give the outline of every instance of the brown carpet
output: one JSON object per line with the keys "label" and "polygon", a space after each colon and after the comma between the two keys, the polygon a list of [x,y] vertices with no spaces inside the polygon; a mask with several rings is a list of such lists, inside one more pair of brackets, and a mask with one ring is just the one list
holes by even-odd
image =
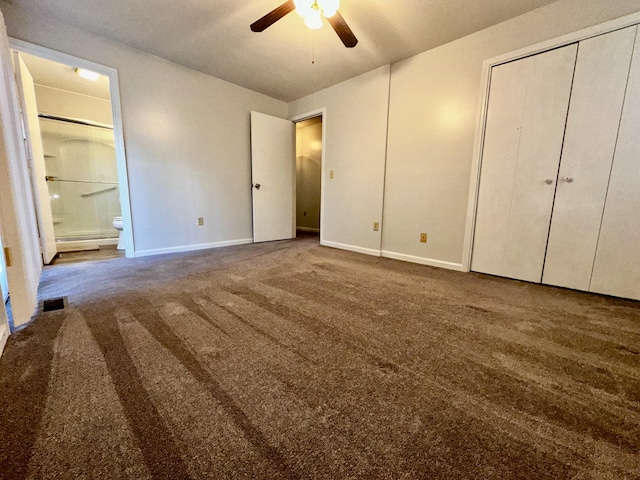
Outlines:
{"label": "brown carpet", "polygon": [[307,238],[184,254],[57,265],[44,269],[40,297],[69,296],[67,309],[39,314],[33,324],[11,337],[0,363],[0,477],[7,479],[190,479],[366,479],[640,479],[640,303],[479,275],[459,273],[325,248]]}

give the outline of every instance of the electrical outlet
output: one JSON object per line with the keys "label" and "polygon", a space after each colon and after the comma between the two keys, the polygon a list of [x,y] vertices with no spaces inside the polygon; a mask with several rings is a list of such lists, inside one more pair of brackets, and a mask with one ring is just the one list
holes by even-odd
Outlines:
{"label": "electrical outlet", "polygon": [[420,243],[427,243],[427,233],[421,233],[420,236]]}
{"label": "electrical outlet", "polygon": [[202,217],[198,217],[198,226],[203,226],[204,224],[204,218]]}
{"label": "electrical outlet", "polygon": [[373,225],[373,231],[379,231],[379,222],[374,222]]}
{"label": "electrical outlet", "polygon": [[330,179],[333,179],[334,177],[334,171],[332,170],[330,170],[329,175]]}

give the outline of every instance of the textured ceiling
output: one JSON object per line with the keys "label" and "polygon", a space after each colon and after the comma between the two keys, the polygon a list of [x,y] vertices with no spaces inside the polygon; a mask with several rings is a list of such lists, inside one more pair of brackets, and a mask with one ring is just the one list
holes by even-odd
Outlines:
{"label": "textured ceiling", "polygon": [[262,33],[252,33],[248,25],[281,4],[283,0],[9,0],[29,12],[46,15],[93,33],[279,99],[291,101],[380,66],[397,61],[488,27],[550,3],[556,0],[342,0],[340,11],[360,41],[354,49],[346,49],[328,24],[316,32],[309,31],[294,11]]}

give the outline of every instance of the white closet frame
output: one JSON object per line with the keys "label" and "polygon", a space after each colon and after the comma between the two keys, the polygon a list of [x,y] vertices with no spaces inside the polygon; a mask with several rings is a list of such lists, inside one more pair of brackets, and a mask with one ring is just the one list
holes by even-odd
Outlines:
{"label": "white closet frame", "polygon": [[463,255],[462,264],[464,271],[470,272],[478,199],[480,176],[480,170],[484,145],[484,136],[486,125],[488,104],[491,81],[491,72],[492,68],[501,64],[541,53],[624,28],[640,24],[640,12],[638,12],[607,22],[559,37],[511,52],[485,60],[483,64],[481,78],[480,102],[481,106],[477,122],[471,170],[468,206],[464,241],[463,246]]}

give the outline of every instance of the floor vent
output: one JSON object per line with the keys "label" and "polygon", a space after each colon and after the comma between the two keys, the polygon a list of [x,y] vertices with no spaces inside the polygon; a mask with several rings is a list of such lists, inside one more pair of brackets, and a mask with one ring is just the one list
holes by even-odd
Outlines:
{"label": "floor vent", "polygon": [[67,303],[66,297],[59,297],[61,298],[48,299],[43,301],[42,308],[42,312],[46,312],[64,309]]}

